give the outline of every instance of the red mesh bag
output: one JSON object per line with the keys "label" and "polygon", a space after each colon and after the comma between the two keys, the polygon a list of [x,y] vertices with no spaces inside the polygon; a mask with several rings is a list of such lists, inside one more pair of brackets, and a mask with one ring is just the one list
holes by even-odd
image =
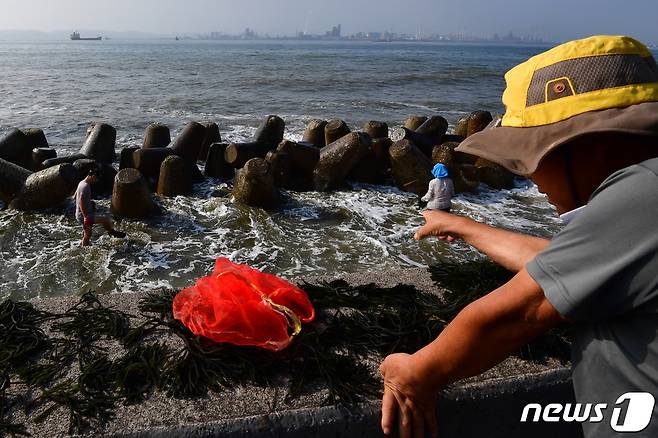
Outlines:
{"label": "red mesh bag", "polygon": [[198,280],[195,285],[181,291],[175,298],[173,304],[173,315],[195,334],[206,337],[214,341],[244,346],[256,346],[275,351],[283,350],[301,330],[301,323],[311,322],[315,316],[314,308],[305,292],[286,281],[248,266],[235,264],[225,258],[218,258],[212,275]]}

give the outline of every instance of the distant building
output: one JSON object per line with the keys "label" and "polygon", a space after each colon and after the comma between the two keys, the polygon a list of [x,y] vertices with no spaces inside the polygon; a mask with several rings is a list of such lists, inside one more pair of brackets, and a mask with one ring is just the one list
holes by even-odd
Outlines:
{"label": "distant building", "polygon": [[304,40],[338,40],[342,39],[341,32],[342,32],[340,23],[339,25],[335,26],[329,31],[327,31],[323,34],[311,34],[304,32],[300,32],[302,31],[296,33],[296,38]]}
{"label": "distant building", "polygon": [[340,39],[341,37],[341,25],[339,24],[338,26],[334,26],[331,31],[327,31],[325,35],[326,37],[331,38]]}
{"label": "distant building", "polygon": [[367,39],[371,41],[377,41],[382,39],[382,33],[380,32],[368,32],[367,35]]}

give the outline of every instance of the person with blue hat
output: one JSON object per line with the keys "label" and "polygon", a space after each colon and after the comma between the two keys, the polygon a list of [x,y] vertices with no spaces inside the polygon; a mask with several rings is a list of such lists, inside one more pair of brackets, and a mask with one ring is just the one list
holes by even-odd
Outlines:
{"label": "person with blue hat", "polygon": [[427,202],[426,210],[441,210],[449,213],[451,209],[451,200],[454,195],[454,184],[449,176],[447,167],[441,163],[437,163],[432,170],[432,175],[435,177],[429,182],[428,192],[420,200]]}

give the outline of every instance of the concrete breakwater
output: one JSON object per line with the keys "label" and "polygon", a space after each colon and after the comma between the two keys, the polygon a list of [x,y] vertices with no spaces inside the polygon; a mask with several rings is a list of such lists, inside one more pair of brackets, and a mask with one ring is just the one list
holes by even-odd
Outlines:
{"label": "concrete breakwater", "polygon": [[[487,127],[493,119],[489,112],[477,111],[459,121],[454,133],[447,134],[448,124],[443,117],[410,116],[403,126],[390,132],[387,123],[371,120],[359,131],[354,131],[342,120],[311,120],[300,142],[285,140],[285,121],[277,116],[267,116],[249,142],[223,143],[218,124],[190,122],[172,142],[168,126],[153,123],[146,128],[142,146],[121,149],[118,172],[112,165],[116,158],[116,129],[102,122],[91,127],[78,154],[58,157],[55,149],[49,147],[45,134],[39,129],[13,130],[0,140],[0,198],[8,207],[23,210],[39,210],[59,207],[92,165],[101,170],[101,181],[94,194],[111,194],[113,211],[122,217],[143,218],[157,211],[152,200],[153,191],[162,196],[188,195],[193,185],[208,176],[228,180],[235,177],[232,193],[237,201],[254,207],[275,208],[284,200],[281,190],[304,191],[324,191],[341,189],[347,181],[398,186],[400,190],[423,195],[432,176],[430,171],[433,164],[440,162],[448,166],[458,192],[473,191],[482,182],[496,189],[513,188],[513,176],[496,164],[454,151],[461,140]],[[204,164],[204,173],[199,170],[199,163]],[[124,189],[126,184],[140,189]],[[143,181],[132,171],[136,169]]]}
{"label": "concrete breakwater", "polygon": [[[361,273],[342,277],[344,282],[335,287],[344,292],[338,304],[357,313],[350,321],[359,329],[351,336],[333,336],[322,327],[346,328],[351,322],[340,318],[335,326],[325,313],[332,307],[322,298],[331,295],[322,290],[314,296],[317,308],[323,310],[322,323],[315,328],[305,327],[306,337],[300,338],[289,352],[273,358],[250,350],[206,348],[204,353],[194,350],[198,345],[169,328],[171,324],[157,325],[164,301],[136,293],[103,295],[80,304],[78,297],[33,300],[31,304],[39,311],[62,315],[46,333],[58,337],[72,334],[68,349],[56,350],[30,365],[42,365],[21,372],[1,396],[5,398],[8,408],[0,422],[24,427],[35,436],[67,436],[72,429],[85,436],[133,436],[138,437],[209,436],[321,436],[380,436],[377,365],[390,348],[406,351],[425,341],[408,334],[411,324],[429,329],[423,311],[446,317],[441,302],[450,302],[450,282],[436,283],[436,278],[425,269],[402,269],[394,271]],[[479,377],[462,381],[442,391],[438,404],[441,437],[478,436],[508,437],[537,436],[579,436],[578,425],[569,422],[546,425],[520,424],[519,419],[525,403],[571,402],[573,398],[568,367],[564,354],[555,349],[542,347],[554,342],[539,342],[529,347],[528,354],[514,356]],[[74,361],[69,371],[48,368],[57,356],[77,355],[78,348],[95,360]],[[123,331],[119,312],[138,317],[131,324],[150,322],[154,332]],[[382,325],[388,316],[394,324],[404,324],[404,335],[391,337],[384,333],[373,337],[380,329],[367,323],[375,321]],[[166,367],[161,349],[189,365],[188,355],[193,352],[194,367]],[[209,370],[203,360],[205,354],[217,361],[222,374],[198,374],[193,370]],[[336,360],[345,354],[332,355],[336,346],[356,354],[346,362]],[[61,387],[40,378],[38,371],[53,372]],[[330,277],[305,277],[305,287],[334,279]],[[104,391],[96,392],[79,391],[77,386],[96,388],[101,375]],[[27,416],[22,406],[45,393]],[[332,401],[331,394],[338,389],[343,396],[355,396],[352,400]],[[379,316],[360,305],[379,306],[382,300],[385,306]],[[318,365],[334,372],[328,376],[313,373]],[[95,379],[87,378],[99,363],[104,365]],[[260,358],[255,365],[256,373],[242,360]],[[174,382],[184,393],[167,393]],[[322,340],[318,350],[313,350],[315,335]],[[30,316],[30,309],[22,306],[20,314]],[[128,349],[128,338],[139,341]],[[18,357],[15,363],[21,367],[27,365]],[[116,373],[126,366],[129,374]],[[49,346],[40,343],[38,347],[49,351]],[[24,316],[19,323],[26,324],[30,319]],[[43,422],[36,421],[41,413],[45,415]],[[317,363],[313,353],[325,360]],[[297,381],[305,390],[295,390]],[[196,389],[199,384],[205,389],[199,394]],[[42,333],[36,333],[38,340],[45,339]],[[484,291],[492,285],[481,285]],[[376,289],[366,286],[374,282]],[[223,382],[216,386],[208,383]]]}

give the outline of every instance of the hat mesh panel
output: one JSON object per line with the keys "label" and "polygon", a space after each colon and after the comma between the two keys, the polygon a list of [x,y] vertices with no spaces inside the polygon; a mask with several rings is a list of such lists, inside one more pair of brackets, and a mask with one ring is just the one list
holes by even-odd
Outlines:
{"label": "hat mesh panel", "polygon": [[634,84],[658,82],[658,67],[654,58],[647,58],[637,55],[619,54],[615,55],[603,55],[573,59],[562,61],[535,71],[528,90],[526,106],[528,107],[541,104],[546,102],[545,88],[547,83],[556,79],[566,77],[572,82],[576,94]]}

